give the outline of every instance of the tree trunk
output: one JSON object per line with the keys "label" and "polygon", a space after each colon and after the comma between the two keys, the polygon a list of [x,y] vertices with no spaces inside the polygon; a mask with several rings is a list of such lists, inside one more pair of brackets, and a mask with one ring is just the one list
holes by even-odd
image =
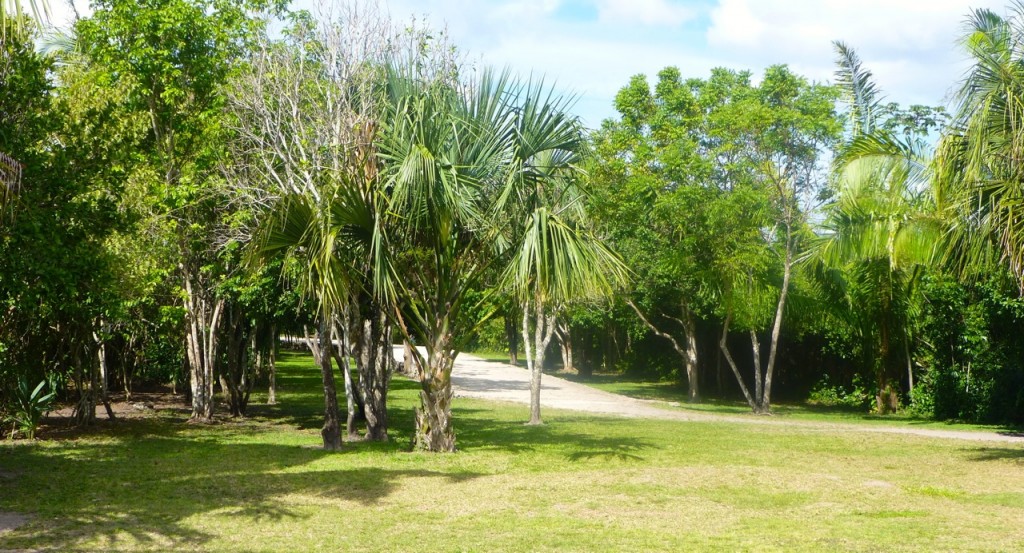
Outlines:
{"label": "tree trunk", "polygon": [[212,419],[214,407],[214,366],[218,351],[217,335],[224,301],[216,298],[211,311],[208,299],[202,290],[197,289],[201,285],[193,282],[193,274],[183,265],[183,272],[185,288],[185,304],[187,331],[186,336],[190,378],[190,390],[192,410],[190,421],[207,421]]}
{"label": "tree trunk", "polygon": [[908,394],[912,397],[914,386],[913,364],[909,345],[910,339],[907,335],[904,340],[904,351],[906,360],[906,364],[908,381]]}
{"label": "tree trunk", "polygon": [[387,396],[394,363],[391,336],[390,323],[385,313],[378,303],[371,298],[361,298],[360,315],[351,323],[358,326],[358,332],[353,333],[356,338],[357,364],[359,375],[359,391],[367,427],[366,439],[373,441],[388,441],[388,431]]}
{"label": "tree trunk", "polygon": [[341,438],[338,405],[335,380],[332,367],[331,344],[329,326],[330,314],[325,311],[320,316],[318,344],[309,337],[308,329],[305,333],[305,340],[321,370],[322,382],[324,394],[324,424],[321,431],[324,450],[341,450]]}
{"label": "tree trunk", "polygon": [[512,314],[506,314],[504,318],[505,333],[507,339],[508,347],[509,363],[512,365],[518,365],[519,333],[516,329],[515,318]]}
{"label": "tree trunk", "polygon": [[888,324],[883,320],[880,330],[881,334],[881,349],[880,353],[879,366],[877,370],[877,379],[878,391],[876,397],[876,412],[879,414],[887,414],[895,412],[898,408],[898,395],[892,387],[889,375],[889,366],[891,351],[891,343],[890,330]]}
{"label": "tree trunk", "polygon": [[412,350],[413,346],[407,341],[404,342],[403,363],[403,373],[410,378],[416,377],[416,372],[414,367],[414,363]]}
{"label": "tree trunk", "polygon": [[228,309],[227,336],[227,346],[226,351],[227,363],[220,376],[222,390],[228,400],[229,411],[232,417],[243,417],[245,413],[248,394],[246,388],[250,380],[248,376],[246,322],[243,316],[241,306],[233,305]]}
{"label": "tree trunk", "polygon": [[698,359],[697,338],[696,325],[692,311],[691,311],[684,302],[681,306],[683,318],[683,325],[686,343],[686,356],[685,354],[688,388],[688,401],[692,403],[700,402],[700,383]]}
{"label": "tree trunk", "polygon": [[645,325],[657,336],[669,341],[676,352],[683,360],[687,378],[688,394],[688,401],[696,403],[700,401],[696,328],[696,324],[692,313],[685,304],[681,304],[683,320],[676,319],[681,325],[684,331],[684,339],[687,344],[685,348],[670,334],[655,327],[632,300],[627,300],[627,304],[631,307]]}
{"label": "tree trunk", "polygon": [[[428,358],[424,358],[417,349],[412,350],[421,385],[420,404],[416,411],[415,449],[433,452],[454,452],[456,448],[456,441],[451,418],[451,405],[453,394],[451,386],[451,372],[454,362],[454,352],[451,348],[451,337],[442,330],[433,334],[437,337],[427,352]],[[440,329],[448,328],[448,320],[442,319],[436,326]]]}
{"label": "tree trunk", "polygon": [[732,357],[727,345],[728,331],[731,320],[732,314],[728,313],[723,323],[723,327],[721,337],[719,343],[720,350],[729,365],[748,404],[754,412],[758,412],[758,406],[752,398],[739,370],[737,365]]}
{"label": "tree trunk", "polygon": [[568,323],[560,322],[557,326],[557,332],[563,365],[563,370],[567,372],[574,372],[577,370],[574,366],[572,332],[571,327]]}
{"label": "tree trunk", "polygon": [[276,396],[276,361],[278,349],[279,336],[276,324],[271,326],[270,335],[271,342],[268,352],[268,380],[269,378],[267,405],[273,405],[277,403]]}
{"label": "tree trunk", "polygon": [[[530,418],[528,424],[533,425],[544,424],[541,418],[540,397],[543,369],[546,355],[546,351],[554,334],[556,321],[554,313],[546,313],[543,301],[539,297],[534,300],[534,315],[533,344],[532,359],[530,348],[526,348],[527,363],[531,374],[531,385]],[[529,326],[530,306],[527,302],[523,307],[523,334],[524,344],[528,344],[530,340]]]}
{"label": "tree trunk", "polygon": [[341,330],[333,323],[332,341],[340,341],[341,349],[332,349],[334,358],[343,376],[344,387],[346,396],[346,434],[349,441],[359,440],[359,435],[355,426],[356,412],[355,397],[357,393],[351,377],[349,361],[347,357],[351,351],[348,346],[347,331],[342,330],[347,327],[348,316],[347,312],[343,317],[344,323]]}
{"label": "tree trunk", "polygon": [[763,408],[763,397],[764,393],[762,368],[761,363],[761,356],[759,338],[754,330],[749,331],[752,348],[752,355],[754,370],[754,376],[755,386],[754,399],[757,406],[756,411],[761,411]]}
{"label": "tree trunk", "polygon": [[[760,413],[770,413],[770,402],[773,374],[777,356],[779,340],[785,304],[788,296],[794,260],[795,239],[793,233],[791,220],[787,220],[786,227],[787,231],[783,280],[772,329],[768,363],[765,370],[763,395],[759,399]],[[788,215],[789,219],[793,216]]]}

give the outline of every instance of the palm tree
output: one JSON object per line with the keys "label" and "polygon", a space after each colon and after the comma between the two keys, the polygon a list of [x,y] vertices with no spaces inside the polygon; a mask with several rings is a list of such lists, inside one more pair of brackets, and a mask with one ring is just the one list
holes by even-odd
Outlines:
{"label": "palm tree", "polygon": [[836,43],[839,67],[837,79],[851,106],[852,133],[836,160],[836,196],[825,208],[827,217],[822,226],[824,232],[811,254],[816,259],[819,279],[836,298],[847,305],[845,315],[863,339],[863,353],[875,372],[878,387],[877,410],[884,413],[898,406],[891,381],[895,359],[906,357],[910,387],[913,381],[910,358],[909,317],[921,272],[934,257],[942,230],[936,198],[930,195],[929,155],[923,139],[911,137],[898,137],[883,128],[879,96],[868,71],[863,68],[855,52],[841,43]]}
{"label": "palm tree", "polygon": [[504,280],[519,302],[522,315],[522,337],[527,369],[530,373],[530,407],[529,424],[541,424],[541,381],[546,351],[555,333],[559,312],[568,302],[610,296],[616,286],[626,282],[627,270],[621,259],[605,246],[587,227],[588,216],[583,207],[584,197],[576,183],[583,178],[576,166],[583,141],[581,133],[573,128],[575,122],[554,111],[555,119],[529,117],[537,112],[531,108],[539,98],[527,96],[525,109],[519,112],[515,168],[516,177],[521,180],[522,202],[511,211],[522,213],[517,217],[523,222],[513,245],[513,258],[505,271]]}
{"label": "palm tree", "polygon": [[[540,405],[540,387],[546,349],[556,329],[556,319],[561,308],[570,301],[610,296],[618,284],[626,281],[627,269],[617,255],[583,226],[582,213],[578,213],[579,219],[571,219],[550,206],[542,205],[533,210],[526,218],[523,233],[517,246],[511,263],[506,271],[506,277],[519,299],[523,313],[522,328],[527,364],[531,374],[531,406],[529,424],[541,424]],[[530,347],[530,321],[533,317],[533,351]]]}
{"label": "palm tree", "polygon": [[19,31],[23,29],[26,21],[39,25],[50,20],[51,14],[48,0],[0,0],[0,27],[3,37],[6,37],[7,29],[10,20],[14,21],[13,27]]}
{"label": "palm tree", "polygon": [[540,424],[540,388],[546,350],[555,332],[558,312],[570,301],[610,295],[615,285],[624,281],[626,271],[618,257],[587,229],[587,215],[583,207],[584,195],[578,185],[584,178],[579,166],[586,142],[577,118],[568,114],[573,98],[556,96],[541,82],[531,82],[519,90],[513,101],[515,106],[513,161],[510,167],[515,193],[504,197],[495,207],[495,212],[515,214],[510,219],[520,221],[523,226],[510,228],[513,257],[504,274],[504,282],[518,300],[522,317],[522,335],[528,368],[531,373],[531,407],[530,424]]}
{"label": "palm tree", "polygon": [[1020,216],[1024,205],[1024,47],[1024,3],[1014,2],[1007,18],[983,8],[970,13],[962,43],[973,63],[956,95],[957,106],[952,123],[940,143],[937,154],[937,183],[940,194],[947,198],[953,223],[949,258],[965,273],[975,273],[978,268],[997,261],[1008,264],[1024,290],[1024,219]]}
{"label": "palm tree", "polygon": [[492,208],[509,185],[507,170],[512,159],[512,114],[506,98],[512,84],[508,74],[485,71],[468,87],[450,73],[420,75],[414,63],[390,67],[387,83],[387,104],[379,146],[381,165],[380,202],[372,249],[374,290],[391,308],[399,331],[407,341],[425,349],[410,348],[421,386],[420,405],[416,415],[416,447],[432,451],[454,451],[455,438],[451,420],[451,370],[458,351],[473,330],[462,316],[470,293],[498,258],[502,242],[499,228],[502,222],[493,216]]}
{"label": "palm tree", "polygon": [[374,288],[392,304],[400,333],[425,351],[411,350],[421,385],[421,403],[417,413],[416,444],[423,449],[448,452],[456,446],[451,421],[451,370],[456,354],[480,321],[465,321],[462,315],[471,292],[481,286],[483,277],[497,269],[522,301],[534,305],[526,317],[539,315],[543,325],[552,303],[610,288],[611,275],[624,273],[616,258],[582,226],[578,199],[570,199],[574,162],[584,141],[577,123],[565,114],[566,101],[538,85],[522,85],[505,72],[483,71],[467,85],[450,73],[423,78],[414,67],[399,66],[389,71],[388,107],[379,148],[382,170],[381,218],[374,241]]}
{"label": "palm tree", "polygon": [[[347,307],[349,295],[358,284],[360,276],[354,272],[351,260],[365,242],[361,238],[371,219],[367,204],[358,193],[358,188],[343,180],[316,198],[309,194],[293,194],[286,196],[274,205],[273,210],[261,226],[253,253],[263,260],[281,253],[299,260],[303,268],[295,273],[299,290],[316,301],[319,324],[319,361],[324,389],[325,409],[325,421],[321,432],[325,449],[333,450],[341,448],[340,419],[335,381],[332,365],[332,349],[331,328],[336,315]],[[346,388],[351,403],[351,386],[347,384]],[[340,370],[347,373],[347,367],[341,365]]]}

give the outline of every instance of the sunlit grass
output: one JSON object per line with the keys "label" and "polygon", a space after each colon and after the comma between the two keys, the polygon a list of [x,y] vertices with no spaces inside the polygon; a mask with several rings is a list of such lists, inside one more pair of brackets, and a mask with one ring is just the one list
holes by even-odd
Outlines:
{"label": "sunlit grass", "polygon": [[279,406],[255,405],[251,419],[207,425],[184,425],[181,415],[161,415],[142,420],[105,423],[74,440],[0,444],[0,510],[30,514],[30,523],[0,536],[0,549],[99,551],[174,550],[229,551],[423,551],[864,550],[1022,550],[1024,540],[1024,450],[1019,446],[989,445],[913,437],[724,423],[690,423],[591,416],[548,410],[544,427],[525,426],[527,407],[457,399],[454,414],[461,452],[445,456],[410,452],[412,410],[416,401],[416,385],[396,378],[391,401],[392,441],[385,444],[351,443],[339,454],[318,450],[321,403],[317,371],[307,357],[289,355],[280,377]]}

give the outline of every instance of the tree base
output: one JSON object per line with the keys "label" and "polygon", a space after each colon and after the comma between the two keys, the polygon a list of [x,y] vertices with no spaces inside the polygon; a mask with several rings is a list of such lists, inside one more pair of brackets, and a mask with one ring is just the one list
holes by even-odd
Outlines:
{"label": "tree base", "polygon": [[415,449],[423,451],[438,452],[456,452],[455,435],[451,419],[451,406],[452,392],[449,381],[445,381],[448,385],[434,386],[426,386],[420,392],[421,404],[416,410]]}

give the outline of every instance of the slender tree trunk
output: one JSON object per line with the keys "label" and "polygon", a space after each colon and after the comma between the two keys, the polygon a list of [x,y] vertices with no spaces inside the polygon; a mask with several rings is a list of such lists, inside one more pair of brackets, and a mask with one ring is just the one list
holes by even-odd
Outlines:
{"label": "slender tree trunk", "polygon": [[754,397],[758,412],[763,409],[763,396],[764,392],[763,377],[761,362],[761,356],[759,338],[754,330],[749,331],[752,348],[754,372],[755,388]]}
{"label": "slender tree trunk", "polygon": [[509,363],[512,365],[518,365],[519,333],[516,329],[515,318],[513,314],[506,314],[504,318],[505,333],[506,335],[508,345]]}
{"label": "slender tree trunk", "polygon": [[765,371],[763,395],[759,400],[760,409],[762,413],[769,413],[771,404],[770,400],[773,375],[777,356],[779,340],[784,312],[791,280],[794,257],[795,242],[790,215],[786,224],[787,233],[783,280],[772,329],[768,363]]}
{"label": "slender tree trunk", "polygon": [[243,391],[242,386],[244,379],[244,373],[247,369],[244,356],[246,345],[244,323],[240,306],[233,305],[228,309],[227,320],[226,366],[220,373],[222,392],[227,396],[229,411],[232,417],[244,417]]}
{"label": "slender tree trunk", "polygon": [[200,286],[192,281],[193,275],[186,266],[182,266],[185,288],[185,304],[187,331],[187,350],[189,362],[192,411],[190,421],[211,420],[214,408],[214,366],[218,352],[217,336],[224,303],[223,299],[215,299],[211,311],[209,302],[202,290],[196,289]]}
{"label": "slender tree trunk", "polygon": [[92,381],[91,385],[92,391],[98,398],[103,405],[109,420],[114,420],[115,416],[111,406],[109,400],[105,387],[102,382],[103,375],[103,367],[106,363],[104,358],[105,354],[105,350],[102,342],[96,343],[98,355],[96,366],[89,362],[89,369],[92,376]]}
{"label": "slender tree trunk", "polygon": [[[109,371],[106,339],[101,338],[100,334],[93,333],[94,340],[97,348],[97,356],[98,360],[100,393],[105,399],[108,394]],[[103,321],[100,321],[101,333],[105,332]]]}
{"label": "slender tree trunk", "polygon": [[913,366],[909,343],[910,341],[909,335],[904,338],[904,351],[906,360],[906,364],[908,381],[908,395],[912,395],[914,387],[914,383]]}
{"label": "slender tree trunk", "polygon": [[627,300],[627,304],[631,307],[645,325],[657,336],[669,341],[676,352],[684,361],[684,368],[687,376],[688,398],[690,402],[700,402],[696,326],[692,312],[683,303],[682,308],[683,320],[679,321],[684,331],[684,339],[687,345],[686,347],[681,346],[674,336],[655,327],[635,304],[631,300]]}
{"label": "slender tree trunk", "polygon": [[696,403],[700,401],[700,383],[696,324],[692,311],[683,303],[681,307],[683,318],[684,337],[687,345],[685,358],[686,366],[688,389],[688,401],[692,403]]}
{"label": "slender tree trunk", "polygon": [[758,406],[753,399],[744,381],[736,363],[732,357],[727,345],[728,331],[731,321],[732,315],[730,312],[723,323],[723,327],[721,337],[719,343],[719,347],[724,357],[729,365],[748,404],[754,412],[758,412]]}
{"label": "slender tree trunk", "polygon": [[322,312],[316,341],[312,338],[308,329],[304,325],[303,330],[304,341],[312,354],[316,364],[320,367],[324,392],[325,410],[325,419],[321,434],[324,441],[324,448],[328,450],[336,450],[341,448],[341,441],[338,405],[335,380],[331,363],[332,351],[329,336],[330,331],[325,320],[330,316]]}
{"label": "slender tree trunk", "polygon": [[339,450],[342,446],[339,419],[339,411],[336,390],[335,378],[332,367],[332,347],[329,327],[331,316],[325,309],[321,316],[319,333],[320,347],[320,353],[319,357],[324,395],[324,424],[321,432],[324,450]]}
{"label": "slender tree trunk", "polygon": [[346,434],[349,441],[359,440],[359,435],[355,426],[356,410],[355,397],[357,393],[351,377],[348,355],[351,350],[348,346],[348,332],[343,330],[348,327],[348,315],[347,310],[343,317],[344,322],[340,331],[337,325],[333,325],[333,335],[332,342],[337,339],[341,344],[341,349],[332,349],[335,360],[343,376],[344,387],[346,396]]}
{"label": "slender tree trunk", "polygon": [[276,362],[279,338],[278,330],[275,323],[270,329],[270,339],[271,341],[268,352],[268,380],[269,378],[267,405],[273,405],[277,403],[276,396]]}
{"label": "slender tree trunk", "polygon": [[[533,425],[543,424],[541,413],[540,399],[543,369],[546,355],[546,351],[555,332],[556,321],[555,314],[546,312],[543,301],[539,297],[534,300],[534,320],[532,361],[528,347],[526,352],[527,360],[531,375],[531,385],[530,418],[528,424]],[[530,339],[529,328],[529,320],[530,306],[527,302],[523,307],[524,318],[523,323],[524,343],[528,343]]]}
{"label": "slender tree trunk", "polygon": [[557,332],[563,365],[563,370],[570,372],[575,372],[573,349],[572,330],[570,324],[561,321],[557,326]]}

